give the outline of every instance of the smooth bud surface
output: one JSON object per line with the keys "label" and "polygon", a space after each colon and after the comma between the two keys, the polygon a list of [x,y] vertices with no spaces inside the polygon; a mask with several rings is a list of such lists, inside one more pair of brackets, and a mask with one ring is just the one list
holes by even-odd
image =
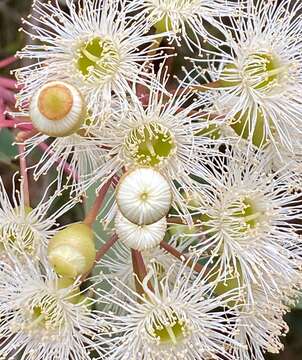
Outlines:
{"label": "smooth bud surface", "polygon": [[93,236],[93,233],[90,227],[82,223],[70,225],[64,229],[59,231],[50,241],[48,247],[48,259],[54,269],[59,275],[74,278],[77,276],[81,275],[90,270],[94,263],[96,252]]}

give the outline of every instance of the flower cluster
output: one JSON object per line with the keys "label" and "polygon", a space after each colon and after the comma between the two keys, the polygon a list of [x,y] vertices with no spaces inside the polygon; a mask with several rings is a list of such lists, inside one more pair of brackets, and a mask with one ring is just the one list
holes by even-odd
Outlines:
{"label": "flower cluster", "polygon": [[[15,135],[19,148],[20,172],[13,177],[13,194],[8,194],[1,179],[0,186],[0,359],[29,360],[160,360],[263,360],[266,352],[276,353],[283,349],[281,338],[288,329],[283,317],[295,305],[301,289],[302,253],[301,229],[302,203],[301,161],[302,105],[302,2],[291,0],[210,0],[73,0],[46,2],[34,0],[32,14],[23,21],[23,30],[34,40],[17,55],[30,60],[28,65],[15,70],[18,86],[14,117],[23,125]],[[61,226],[61,217],[84,202],[90,203],[82,220]],[[30,198],[40,177],[48,183],[37,204]],[[31,155],[37,151],[43,152],[37,160]],[[2,127],[11,127],[4,118]]]}

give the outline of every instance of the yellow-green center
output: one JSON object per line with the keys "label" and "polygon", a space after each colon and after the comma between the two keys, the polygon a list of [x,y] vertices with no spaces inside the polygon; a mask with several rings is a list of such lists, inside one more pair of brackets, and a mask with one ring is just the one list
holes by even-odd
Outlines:
{"label": "yellow-green center", "polygon": [[258,224],[260,220],[262,213],[258,211],[257,210],[251,199],[247,197],[246,197],[241,201],[242,206],[242,210],[237,210],[231,215],[242,219],[246,225],[246,230],[249,228],[255,228]]}
{"label": "yellow-green center", "polygon": [[153,167],[160,164],[164,160],[169,158],[176,152],[176,147],[173,135],[170,130],[159,124],[151,121],[149,124],[131,130],[125,142],[126,149],[130,157],[136,164],[140,165]]}
{"label": "yellow-green center", "polygon": [[77,54],[77,59],[76,63],[78,69],[85,78],[90,78],[90,77],[102,80],[106,77],[112,75],[117,72],[119,65],[120,57],[117,49],[115,45],[111,40],[107,39],[103,39],[99,37],[96,37],[86,42],[78,49]]}
{"label": "yellow-green center", "polygon": [[[235,201],[227,207],[228,212],[228,216],[226,218],[222,217],[219,219],[215,217],[215,220],[220,221],[218,220],[225,221],[231,226],[235,226],[238,231],[238,228],[240,232],[246,232],[257,227],[261,223],[263,219],[264,212],[258,208],[254,201],[249,197],[244,197],[242,200]],[[210,215],[205,213],[200,215],[200,217],[204,231],[209,231],[210,234],[215,233],[218,229],[216,231],[210,221],[214,220],[214,217]]]}
{"label": "yellow-green center", "polygon": [[174,314],[168,318],[167,315],[167,320],[163,323],[158,321],[152,330],[151,336],[159,340],[161,344],[171,343],[175,345],[182,341],[186,335],[187,331],[186,326],[183,321],[182,321]]}
{"label": "yellow-green center", "polygon": [[248,82],[251,87],[257,90],[265,88],[268,89],[272,87],[273,85],[278,84],[281,76],[284,75],[284,70],[281,66],[279,61],[273,54],[262,52],[249,54],[240,70],[235,63],[230,63],[225,66],[222,72],[220,81],[221,85],[225,87],[232,86],[236,86],[240,85],[243,79]]}
{"label": "yellow-green center", "polygon": [[61,312],[56,303],[55,299],[47,296],[41,300],[41,305],[37,305],[32,308],[32,321],[30,325],[31,328],[43,328],[47,330],[55,330],[62,326],[64,320],[61,315]]}

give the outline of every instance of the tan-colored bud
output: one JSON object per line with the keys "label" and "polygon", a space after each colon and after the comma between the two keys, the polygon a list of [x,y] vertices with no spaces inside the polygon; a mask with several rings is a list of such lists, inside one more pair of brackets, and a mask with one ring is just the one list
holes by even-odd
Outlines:
{"label": "tan-colored bud", "polygon": [[34,95],[31,100],[30,107],[30,116],[34,127],[44,134],[55,137],[59,137],[71,135],[79,129],[86,117],[86,107],[82,96],[76,88],[69,84],[59,81],[52,81],[41,87]]}
{"label": "tan-colored bud", "polygon": [[75,224],[72,224],[57,233],[50,241],[48,247],[48,259],[54,269],[59,275],[74,278],[85,273],[90,270],[94,263],[96,252],[93,233],[90,227],[82,223]]}

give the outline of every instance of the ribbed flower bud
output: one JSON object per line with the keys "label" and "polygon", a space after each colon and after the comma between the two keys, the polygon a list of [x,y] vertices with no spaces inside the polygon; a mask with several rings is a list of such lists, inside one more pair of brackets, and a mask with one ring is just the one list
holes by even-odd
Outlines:
{"label": "ribbed flower bud", "polygon": [[168,182],[160,173],[150,168],[140,168],[126,174],[120,181],[117,190],[116,199],[120,212],[132,223],[140,225],[146,225],[154,223],[166,216],[170,208],[172,200],[172,193]]}
{"label": "ribbed flower bud", "polygon": [[128,220],[119,212],[116,217],[115,222],[115,226],[117,234],[120,240],[124,243],[131,248],[142,251],[151,249],[157,246],[164,238],[167,226],[167,222],[165,217],[158,221],[152,224],[146,225],[140,225],[134,224]]}
{"label": "ribbed flower bud", "polygon": [[90,270],[93,265],[95,259],[96,251],[93,237],[93,233],[90,227],[82,223],[72,224],[57,233],[50,241],[48,247],[48,258],[55,271],[60,275],[73,278],[82,274]]}
{"label": "ribbed flower bud", "polygon": [[50,136],[57,137],[67,136],[70,135],[78,130],[84,121],[86,116],[86,106],[81,94],[76,88],[69,84],[59,81],[52,81],[41,87],[34,95],[31,100],[30,107],[30,116],[34,127],[42,133]]}

